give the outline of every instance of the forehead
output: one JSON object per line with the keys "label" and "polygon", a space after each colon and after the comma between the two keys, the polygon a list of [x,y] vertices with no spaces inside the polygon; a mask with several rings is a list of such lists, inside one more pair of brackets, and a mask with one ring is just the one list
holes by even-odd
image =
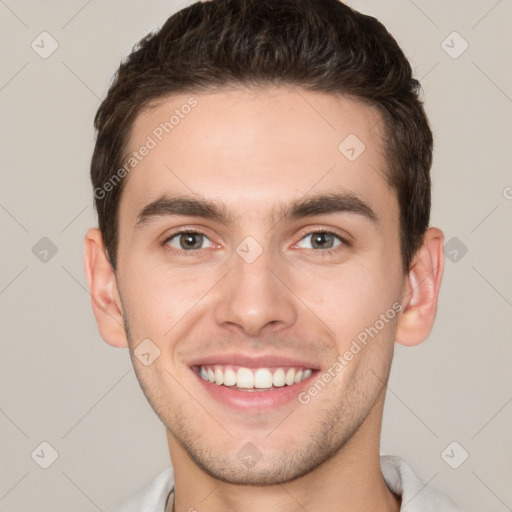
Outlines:
{"label": "forehead", "polygon": [[381,115],[376,108],[350,97],[281,87],[272,89],[233,89],[205,94],[181,94],[168,97],[141,113],[135,121],[127,147],[126,161],[131,160],[120,205],[120,216],[135,216],[145,205],[166,193],[201,196],[229,205],[244,217],[261,216],[278,201],[300,197],[310,193],[348,192],[359,196],[379,209],[386,209],[395,198],[386,180],[386,163],[383,152],[383,128]]}

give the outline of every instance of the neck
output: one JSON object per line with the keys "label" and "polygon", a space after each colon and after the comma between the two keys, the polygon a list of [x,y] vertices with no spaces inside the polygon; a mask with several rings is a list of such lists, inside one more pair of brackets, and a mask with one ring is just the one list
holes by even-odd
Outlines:
{"label": "neck", "polygon": [[169,501],[167,512],[173,511],[173,497],[174,499],[174,512],[185,512],[203,510],[210,512],[223,512],[227,510],[235,512],[259,512],[263,510],[270,512],[295,512],[302,509],[312,512],[399,512],[401,499],[389,490],[381,473],[379,449],[380,439],[380,428],[375,428],[375,424],[380,425],[382,413],[377,406],[342,448],[329,459],[315,469],[303,476],[282,484],[260,486],[248,485],[236,485],[221,481],[207,474],[194,463],[168,431],[168,439],[175,476],[175,494]]}

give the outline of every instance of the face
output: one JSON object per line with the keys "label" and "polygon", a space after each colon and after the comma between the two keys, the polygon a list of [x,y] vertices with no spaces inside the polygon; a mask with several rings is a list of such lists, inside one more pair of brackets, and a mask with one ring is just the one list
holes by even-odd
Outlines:
{"label": "face", "polygon": [[[374,108],[347,97],[277,88],[173,96],[139,115],[133,127],[128,152],[151,146],[127,177],[120,205],[117,285],[135,371],[147,399],[168,430],[171,455],[179,452],[212,476],[229,482],[260,484],[284,482],[307,473],[337,453],[356,433],[372,422],[375,429],[391,362],[398,312],[404,284],[399,241],[399,209],[395,193],[387,184],[380,115]],[[144,339],[146,353],[140,360],[133,353]],[[172,128],[164,124],[177,111]]]}

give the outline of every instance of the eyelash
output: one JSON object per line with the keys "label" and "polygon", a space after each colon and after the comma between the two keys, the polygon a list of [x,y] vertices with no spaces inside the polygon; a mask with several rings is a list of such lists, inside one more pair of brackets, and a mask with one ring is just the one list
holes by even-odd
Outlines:
{"label": "eyelash", "polygon": [[299,242],[305,238],[311,235],[316,234],[328,234],[332,235],[338,239],[341,243],[340,245],[327,249],[308,249],[308,251],[314,251],[315,255],[319,255],[322,257],[327,257],[332,255],[338,252],[344,248],[350,247],[351,245],[347,239],[336,232],[335,231],[323,228],[318,228],[307,232],[300,238]]}
{"label": "eyelash", "polygon": [[[312,251],[318,255],[319,254],[323,257],[329,256],[345,247],[350,247],[351,243],[347,239],[336,232],[328,229],[319,228],[306,232],[299,240],[299,242],[310,235],[322,233],[333,235],[341,241],[341,244],[335,247],[327,249],[307,249],[308,251]],[[207,235],[201,231],[184,229],[172,233],[172,234],[165,238],[161,245],[162,245],[164,249],[179,255],[192,256],[199,252],[203,251],[205,249],[191,250],[187,251],[182,249],[177,249],[168,245],[169,241],[180,235],[188,234],[201,235],[209,239]]]}

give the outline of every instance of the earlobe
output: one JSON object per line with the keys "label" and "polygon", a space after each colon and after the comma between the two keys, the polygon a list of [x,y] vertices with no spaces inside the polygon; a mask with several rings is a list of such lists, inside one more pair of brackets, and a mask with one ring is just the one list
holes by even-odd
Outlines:
{"label": "earlobe", "polygon": [[437,228],[429,228],[424,236],[422,245],[415,256],[407,276],[402,302],[403,310],[398,322],[396,337],[396,342],[401,344],[410,346],[419,344],[428,337],[432,329],[437,310],[437,304],[444,267],[444,255],[443,250],[444,234]]}
{"label": "earlobe", "polygon": [[100,334],[109,345],[116,347],[129,347],[124,327],[122,307],[117,287],[116,277],[106,253],[101,233],[97,228],[90,228],[85,235],[85,246],[84,265],[92,302],[92,306]]}

